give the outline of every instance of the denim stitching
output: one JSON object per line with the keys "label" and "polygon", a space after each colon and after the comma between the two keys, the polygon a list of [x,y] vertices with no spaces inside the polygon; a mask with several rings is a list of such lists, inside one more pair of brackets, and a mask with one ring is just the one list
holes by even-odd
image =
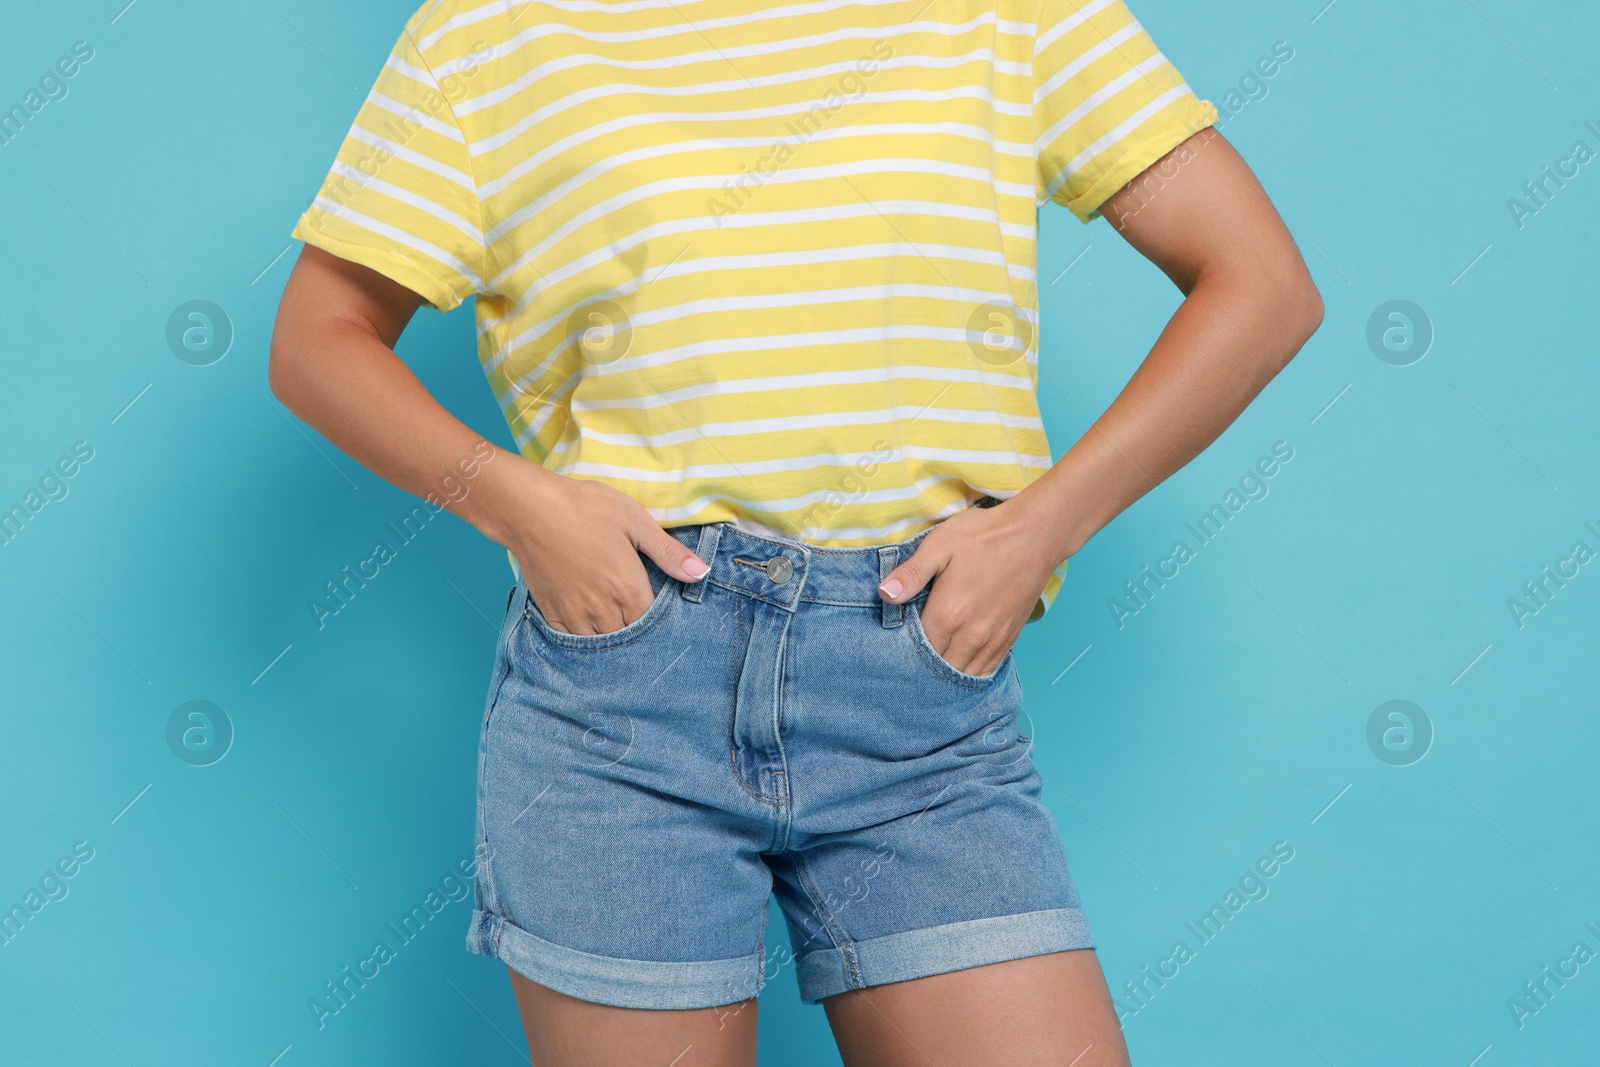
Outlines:
{"label": "denim stitching", "polygon": [[[670,600],[673,586],[682,583],[668,575],[645,614],[622,629],[611,633],[595,635],[578,635],[565,633],[554,628],[529,597],[528,616],[544,637],[555,647],[577,652],[601,651],[624,646],[637,640],[656,628],[671,610]],[[636,630],[629,629],[646,620],[647,624]],[[587,639],[576,643],[570,643],[572,638]],[[621,640],[610,640],[620,636]]]}
{"label": "denim stitching", "polygon": [[904,628],[915,651],[940,679],[950,684],[974,690],[987,688],[996,682],[1003,672],[1011,655],[1009,651],[991,675],[985,676],[972,675],[960,671],[937,656],[932,649],[931,644],[921,623],[920,611],[912,612],[908,603],[907,615],[916,617]]}
{"label": "denim stitching", "polygon": [[771,850],[776,851],[786,847],[792,818],[790,803],[792,797],[786,754],[782,739],[784,719],[783,713],[785,688],[784,683],[789,665],[785,655],[789,630],[794,617],[790,616],[785,618],[776,648],[773,680],[774,690],[772,713],[774,734],[781,770],[771,772],[773,777],[781,779],[782,790],[776,797],[780,825],[775,828]]}
{"label": "denim stitching", "polygon": [[[781,806],[778,798],[765,795],[750,788],[739,773],[736,729],[739,706],[738,683],[742,672],[743,658],[740,654],[741,648],[748,655],[748,637],[745,626],[745,604],[736,602],[736,620],[730,655],[730,674],[729,678],[730,708],[728,724],[730,777],[743,792],[762,803],[772,806]],[[754,609],[750,606],[751,615],[753,620]],[[748,632],[753,633],[753,622]],[[741,634],[747,634],[742,641]]]}
{"label": "denim stitching", "polygon": [[700,526],[694,554],[707,566],[708,576],[696,582],[683,583],[682,597],[692,603],[701,603],[704,588],[709,582],[709,570],[716,556],[716,548],[720,538],[720,530],[715,524]]}
{"label": "denim stitching", "polygon": [[865,984],[860,973],[859,964],[853,947],[854,943],[843,930],[837,918],[827,906],[821,895],[811,874],[810,867],[803,853],[797,851],[792,854],[795,861],[797,880],[813,904],[813,912],[823,924],[823,928],[834,942],[834,949],[840,953],[845,965],[847,987],[853,989],[865,988]]}
{"label": "denim stitching", "polygon": [[722,580],[707,577],[700,580],[705,584],[713,584],[732,592],[745,595],[761,600],[788,611],[793,611],[795,605],[781,601],[770,596],[742,586],[734,585]]}
{"label": "denim stitching", "polygon": [[[526,617],[526,610],[518,613],[518,618],[512,620],[511,607],[518,587],[514,586],[507,600],[506,612],[501,625],[506,632],[500,641],[500,663],[493,682],[481,730],[478,766],[478,800],[480,819],[477,829],[481,835],[479,843],[488,847],[488,822],[482,815],[490,809],[488,779],[486,773],[486,756],[490,743],[490,730],[500,704],[504,688],[515,668],[513,651],[514,639]],[[492,911],[498,907],[498,896],[494,887],[494,873],[489,859],[480,864],[485,906]]]}

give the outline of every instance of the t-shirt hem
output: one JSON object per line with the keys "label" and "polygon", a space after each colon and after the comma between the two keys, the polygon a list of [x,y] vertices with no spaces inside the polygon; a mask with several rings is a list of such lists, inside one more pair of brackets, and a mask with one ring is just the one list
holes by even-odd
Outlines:
{"label": "t-shirt hem", "polygon": [[344,241],[330,236],[317,228],[306,213],[300,218],[290,236],[315,246],[330,254],[372,269],[416,293],[439,311],[448,312],[461,304],[464,299],[451,288],[400,254],[383,248]]}
{"label": "t-shirt hem", "polygon": [[1099,217],[1103,203],[1173,149],[1201,130],[1215,125],[1219,115],[1210,101],[1194,100],[1187,103],[1180,113],[1169,118],[1153,133],[1139,141],[1114,164],[1087,190],[1076,198],[1064,199],[1057,195],[1050,198],[1069,209],[1081,222],[1088,223]]}

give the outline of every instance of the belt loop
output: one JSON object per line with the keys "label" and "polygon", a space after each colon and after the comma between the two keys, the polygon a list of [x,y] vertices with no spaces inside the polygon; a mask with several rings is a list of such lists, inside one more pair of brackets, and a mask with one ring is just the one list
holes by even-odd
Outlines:
{"label": "belt loop", "polygon": [[[880,585],[898,565],[898,553],[895,547],[881,547],[878,552],[880,567],[879,581]],[[894,628],[902,625],[903,606],[882,599],[882,620],[884,628]]]}
{"label": "belt loop", "polygon": [[[712,564],[715,557],[721,530],[721,524],[711,523],[700,526],[698,543],[695,553],[709,568]],[[695,603],[701,602],[706,583],[710,580],[710,571],[697,582],[684,582],[682,594],[684,600]]]}

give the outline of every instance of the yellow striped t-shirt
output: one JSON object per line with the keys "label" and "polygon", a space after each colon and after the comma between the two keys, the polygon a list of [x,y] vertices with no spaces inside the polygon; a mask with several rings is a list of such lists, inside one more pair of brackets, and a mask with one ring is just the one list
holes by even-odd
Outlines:
{"label": "yellow striped t-shirt", "polygon": [[[1036,400],[1038,208],[1053,199],[1087,223],[1111,194],[1215,117],[1119,0],[552,0],[431,0],[410,18],[294,237],[389,276],[444,311],[475,295],[480,362],[523,456],[568,476],[603,480],[641,502],[663,526],[724,521],[829,547],[900,541],[985,498],[1005,501],[1052,463]],[[1062,583],[1063,563],[1033,611],[1039,618]]]}

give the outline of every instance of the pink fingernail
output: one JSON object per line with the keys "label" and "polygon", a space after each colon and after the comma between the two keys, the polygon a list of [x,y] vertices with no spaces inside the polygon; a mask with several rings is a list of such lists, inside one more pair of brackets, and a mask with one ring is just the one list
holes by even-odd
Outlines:
{"label": "pink fingernail", "polygon": [[880,585],[880,589],[887,598],[893,600],[901,595],[904,589],[903,585],[899,579],[892,578]]}
{"label": "pink fingernail", "polygon": [[693,578],[697,579],[704,576],[708,572],[709,568],[705,562],[697,557],[691,557],[684,565],[684,570]]}

